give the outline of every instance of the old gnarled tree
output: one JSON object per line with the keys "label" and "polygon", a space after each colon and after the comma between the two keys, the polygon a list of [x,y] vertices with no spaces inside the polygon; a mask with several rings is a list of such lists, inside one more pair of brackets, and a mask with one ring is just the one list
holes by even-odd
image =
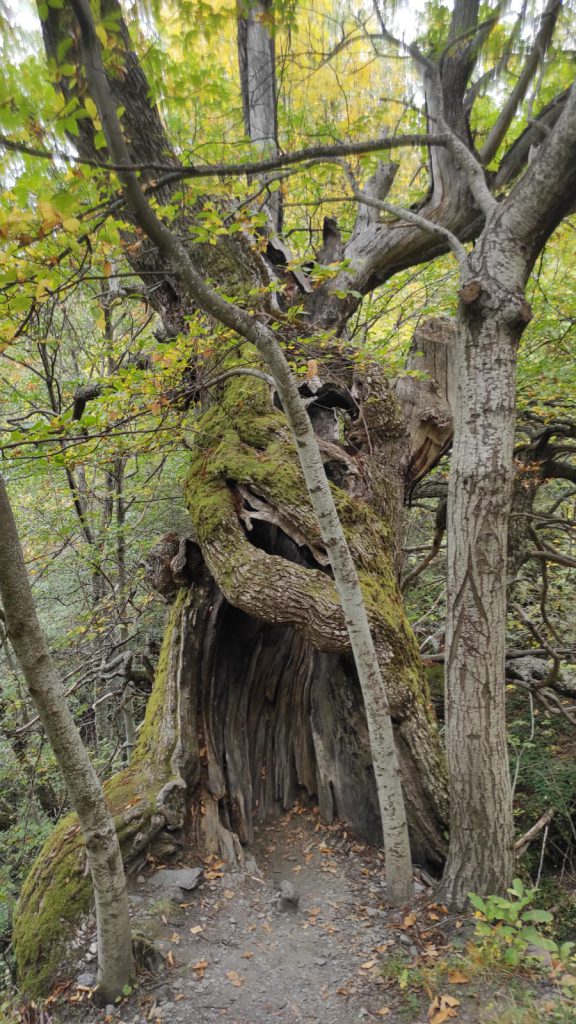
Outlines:
{"label": "old gnarled tree", "polygon": [[[415,860],[440,866],[445,850],[447,808],[443,755],[416,646],[397,587],[399,526],[406,487],[428,470],[452,433],[446,398],[423,382],[420,397],[397,390],[373,367],[357,367],[346,346],[346,325],[362,299],[399,271],[452,249],[458,257],[464,287],[480,281],[475,301],[465,292],[454,345],[459,350],[456,413],[461,439],[465,437],[471,388],[492,391],[496,369],[502,430],[484,434],[486,458],[502,464],[502,491],[497,500],[499,530],[506,517],[514,351],[522,326],[523,288],[535,253],[575,197],[567,151],[556,141],[561,133],[573,151],[572,115],[566,92],[540,113],[551,139],[540,129],[538,115],[509,150],[503,152],[496,172],[484,173],[499,138],[504,137],[524,95],[519,91],[503,111],[484,156],[471,143],[469,85],[491,23],[480,24],[475,0],[457,0],[443,50],[438,60],[411,49],[423,70],[430,135],[412,141],[429,142],[429,193],[417,210],[406,211],[386,201],[394,178],[393,164],[381,168],[361,190],[349,174],[359,204],[356,227],[347,240],[327,223],[319,263],[345,259],[343,270],[315,287],[302,269],[285,265],[291,256],[280,235],[282,215],[277,192],[269,202],[268,246],[241,231],[209,245],[188,240],[194,209],[184,208],[165,229],[183,241],[186,258],[212,301],[215,283],[226,296],[235,295],[242,317],[235,322],[244,339],[247,307],[256,332],[271,320],[278,323],[277,340],[298,345],[299,330],[309,338],[331,330],[335,342],[317,352],[309,340],[303,358],[318,356],[318,378],[301,384],[336,504],[360,577],[382,672],[388,690]],[[184,844],[239,857],[258,820],[280,812],[301,793],[318,800],[322,814],[329,821],[336,814],[360,834],[380,842],[380,823],[365,711],[327,553],[306,492],[290,430],[275,394],[253,354],[239,347],[223,367],[201,361],[190,369],[196,395],[204,401],[189,433],[193,440],[186,490],[191,520],[190,540],[175,545],[168,562],[180,588],[170,618],[154,691],[131,765],[107,786],[128,867],[140,864],[146,849],[177,850]],[[115,57],[107,71],[107,87],[122,110],[122,130],[139,183],[165,202],[173,195],[175,179],[203,172],[182,169],[157,111],[116,0],[102,0],[102,15],[116,16]],[[24,886],[14,937],[22,979],[28,989],[39,988],[38,961],[43,967],[42,984],[57,965],[66,939],[53,923],[65,915],[53,892],[58,879],[69,878],[84,909],[90,897],[82,878],[82,854],[69,822],[59,827]],[[485,530],[473,530],[452,549],[452,593],[462,619],[451,635],[448,705],[454,694],[488,679],[495,692],[486,693],[485,715],[500,716],[502,623],[479,624],[480,643],[471,649],[462,646],[476,626],[467,589],[471,576],[459,584],[459,555],[465,548],[470,566],[486,550]],[[186,316],[196,310],[181,267],[175,266],[158,242],[127,249],[169,337],[186,329]],[[259,80],[256,72],[242,75],[247,132],[264,156],[246,170],[262,176],[290,157],[276,156],[276,131],[264,104],[253,117],[250,83]],[[48,55],[57,60],[59,44],[67,38],[66,61],[81,65],[74,5],[49,10],[42,26]],[[259,19],[257,37],[243,21],[239,24],[242,59],[255,54],[273,79],[273,49]],[[562,157],[568,172],[555,200],[530,208],[529,189]],[[502,860],[491,862],[492,846],[482,859],[491,865],[485,876],[477,862],[477,889],[506,884],[510,850],[506,818]],[[475,805],[485,844],[490,814],[507,785],[505,769],[479,794]],[[525,247],[512,279],[500,282],[514,303],[502,303],[491,287],[502,253]],[[107,152],[95,146],[96,127],[90,118],[79,120],[79,137],[73,141],[81,157],[97,164]],[[537,41],[538,59],[522,77],[526,89],[542,58],[559,4],[551,3]],[[483,587],[500,585],[501,536],[493,557],[483,560]],[[466,883],[455,846],[450,894],[458,902]],[[480,751],[502,765],[501,723]],[[59,78],[66,98],[88,87],[83,75]],[[491,357],[480,366],[470,357],[487,331]],[[528,209],[533,241],[527,248],[518,212]],[[463,708],[455,695],[450,718],[454,738]],[[214,318],[235,327],[221,301],[211,308]],[[539,153],[525,174],[530,144],[540,145]],[[511,189],[509,201],[496,205],[493,192]],[[394,137],[380,140],[379,149],[395,149]],[[288,315],[291,303],[304,307],[293,321]],[[462,244],[481,236],[470,256]],[[269,282],[286,286],[278,299]],[[453,515],[467,517],[453,498]],[[453,818],[454,830],[467,822]]]}

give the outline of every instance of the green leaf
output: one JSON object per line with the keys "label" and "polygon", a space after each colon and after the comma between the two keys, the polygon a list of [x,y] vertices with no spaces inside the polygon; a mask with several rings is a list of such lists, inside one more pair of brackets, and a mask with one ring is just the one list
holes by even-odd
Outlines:
{"label": "green leaf", "polygon": [[538,923],[551,923],[554,919],[552,914],[548,911],[536,908],[536,909],[526,911],[522,916],[523,921],[532,921]]}

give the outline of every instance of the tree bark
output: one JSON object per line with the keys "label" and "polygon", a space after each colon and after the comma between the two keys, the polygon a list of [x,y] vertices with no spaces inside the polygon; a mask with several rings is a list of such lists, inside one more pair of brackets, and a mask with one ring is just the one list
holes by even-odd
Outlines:
{"label": "tree bark", "polygon": [[493,211],[468,260],[469,279],[462,282],[456,362],[457,393],[448,511],[446,703],[446,738],[451,790],[450,851],[443,881],[444,898],[452,905],[463,906],[471,889],[483,894],[504,891],[511,881],[513,866],[513,822],[505,728],[504,673],[507,571],[507,535],[513,475],[516,355],[519,339],[532,314],[524,295],[525,283],[541,248],[576,197],[576,93],[573,88],[555,129],[543,145],[539,155],[509,197]]}
{"label": "tree bark", "polygon": [[94,887],[98,936],[98,998],[104,1003],[115,1001],[134,974],[126,882],[116,830],[98,778],[91,764],[67,705],[64,690],[51,658],[37,617],[22,551],[4,482],[0,477],[0,592],[10,641],[20,664],[30,693],[55,754],[73,806],[77,813],[85,843],[86,855]]}
{"label": "tree bark", "polygon": [[471,889],[485,893],[500,891],[510,882],[514,862],[512,804],[506,739],[505,688],[506,551],[514,435],[515,380],[515,356],[518,333],[503,327],[497,311],[483,323],[463,321],[456,357],[457,390],[448,505],[446,712],[446,739],[450,784],[450,853],[442,885],[449,903],[463,906]]}

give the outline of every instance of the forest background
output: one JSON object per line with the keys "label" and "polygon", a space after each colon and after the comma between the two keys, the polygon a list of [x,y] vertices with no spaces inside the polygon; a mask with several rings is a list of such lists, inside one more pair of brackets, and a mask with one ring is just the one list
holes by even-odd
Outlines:
{"label": "forest background", "polygon": [[[183,485],[204,400],[187,377],[192,363],[226,360],[231,337],[191,309],[169,332],[152,289],[144,292],[129,256],[140,244],[98,169],[69,159],[88,122],[94,124],[91,145],[106,158],[106,142],[93,99],[62,95],[50,83],[74,89],[75,63],[66,64],[71,42],[62,38],[51,64],[44,55],[39,22],[21,8],[3,11],[3,96],[0,113],[6,155],[0,216],[2,321],[0,325],[3,469],[22,536],[37,605],[81,730],[103,779],[129,761],[153,679],[163,630],[164,608],[151,589],[144,565],[157,536],[190,531]],[[527,288],[533,316],[522,337],[519,365],[515,458],[523,473],[520,493],[531,500],[516,514],[529,522],[514,574],[507,623],[509,742],[519,835],[546,816],[532,877],[551,875],[554,897],[570,920],[574,840],[573,686],[570,668],[575,646],[572,599],[574,499],[574,369],[571,357],[576,301],[569,282],[574,256],[574,225],[567,216],[544,247]],[[342,241],[358,230],[358,206],[342,166],[315,162],[278,170],[264,185],[241,176],[211,177],[208,200],[204,181],[188,180],[161,203],[162,216],[175,219],[187,206],[195,211],[190,233],[199,247],[248,232],[256,239],[274,213],[274,195],[282,195],[282,240],[270,258],[287,268],[282,281],[295,320],[301,305],[293,296],[333,285],[335,298],[356,307],[347,318],[347,338],[360,376],[373,359],[390,381],[427,381],[418,362],[423,326],[431,317],[456,315],[460,285],[454,256],[438,254],[392,275],[383,287],[356,293],[343,284]],[[305,14],[296,4],[277,5],[275,39],[279,95],[277,141],[282,151],[374,138],[425,133],[424,92],[412,55],[393,38],[406,23],[402,8],[390,17],[390,38],[373,11],[319,3]],[[180,160],[230,164],[249,154],[236,55],[236,12],[223,5],[181,3],[140,9],[132,40]],[[11,909],[34,856],[68,805],[54,761],[36,722],[9,644],[2,635],[2,932],[9,969]],[[450,442],[438,446],[427,481],[411,480],[403,531],[403,592],[441,715],[445,611],[444,508]],[[482,60],[474,84],[472,134],[476,149],[487,143],[503,104],[531,57],[538,12],[498,8],[499,20],[483,38]],[[542,47],[502,138],[491,142],[495,167],[569,85],[573,58],[573,13],[569,6],[554,5],[554,39]],[[421,211],[430,186],[428,152],[414,144],[403,153],[386,199],[393,205]],[[450,30],[451,11],[432,3],[412,18],[407,40],[429,53],[440,53]],[[318,336],[307,351],[301,332],[293,345],[293,369],[302,381],[324,374]],[[353,182],[379,173],[377,155],[348,155]],[[38,5],[43,24],[63,4]],[[100,30],[102,44],[114,37],[114,18]]]}

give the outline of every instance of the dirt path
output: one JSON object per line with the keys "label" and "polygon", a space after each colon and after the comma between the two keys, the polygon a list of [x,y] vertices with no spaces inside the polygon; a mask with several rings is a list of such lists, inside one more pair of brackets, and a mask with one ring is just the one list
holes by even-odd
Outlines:
{"label": "dirt path", "polygon": [[[48,1020],[57,1024],[235,1024],[367,1024],[379,1020],[391,1024],[427,1024],[454,1019],[461,1024],[492,1024],[521,1019],[505,1015],[510,1005],[510,980],[485,978],[479,987],[456,975],[450,988],[440,982],[449,1002],[434,1010],[432,985],[416,993],[397,984],[404,964],[407,971],[453,953],[443,932],[450,923],[430,901],[430,893],[417,881],[417,896],[409,912],[393,912],[386,907],[382,853],[355,840],[340,826],[323,826],[313,813],[297,808],[281,820],[260,829],[244,871],[230,871],[220,862],[206,864],[201,884],[184,898],[182,891],[159,886],[160,874],[140,878],[132,898],[136,928],[153,937],[160,954],[159,971],[141,973],[139,988],[120,1007],[97,1011],[77,984],[67,991],[67,1000],[87,1000],[58,1009],[52,1004]],[[77,980],[88,985],[95,958],[94,949]],[[546,1014],[523,1019],[550,1020]]]}
{"label": "dirt path", "polygon": [[[251,852],[260,870],[246,874],[213,867],[181,918],[172,913],[156,938],[165,956],[174,963],[159,994],[157,983],[149,996],[157,1002],[152,1015],[178,1024],[194,1020],[201,1024],[252,1024],[312,1022],[347,1024],[369,1020],[385,1007],[384,991],[378,983],[377,962],[389,943],[398,942],[398,930],[392,935],[390,914],[385,909],[381,854],[358,843],[341,830],[322,827],[311,813],[295,813],[261,830]],[[288,897],[278,896],[282,886]]]}
{"label": "dirt path", "polygon": [[[392,1011],[383,1016],[388,1003],[378,968],[382,955],[398,943],[408,954],[417,953],[408,936],[399,927],[403,918],[385,908],[382,854],[358,842],[340,827],[325,827],[313,813],[297,808],[278,822],[260,828],[246,871],[231,871],[218,862],[206,866],[202,883],[183,903],[154,887],[154,876],[140,880],[132,900],[137,922],[145,933],[152,934],[165,962],[158,973],[142,976],[140,989],[119,1008],[99,1012],[85,1003],[53,1017],[54,1021],[82,1020],[83,1024],[106,1020],[134,1024],[155,1021],[178,1024],[360,1024],[373,1020],[401,1021]],[[88,982],[95,957],[90,955],[78,978]]]}

